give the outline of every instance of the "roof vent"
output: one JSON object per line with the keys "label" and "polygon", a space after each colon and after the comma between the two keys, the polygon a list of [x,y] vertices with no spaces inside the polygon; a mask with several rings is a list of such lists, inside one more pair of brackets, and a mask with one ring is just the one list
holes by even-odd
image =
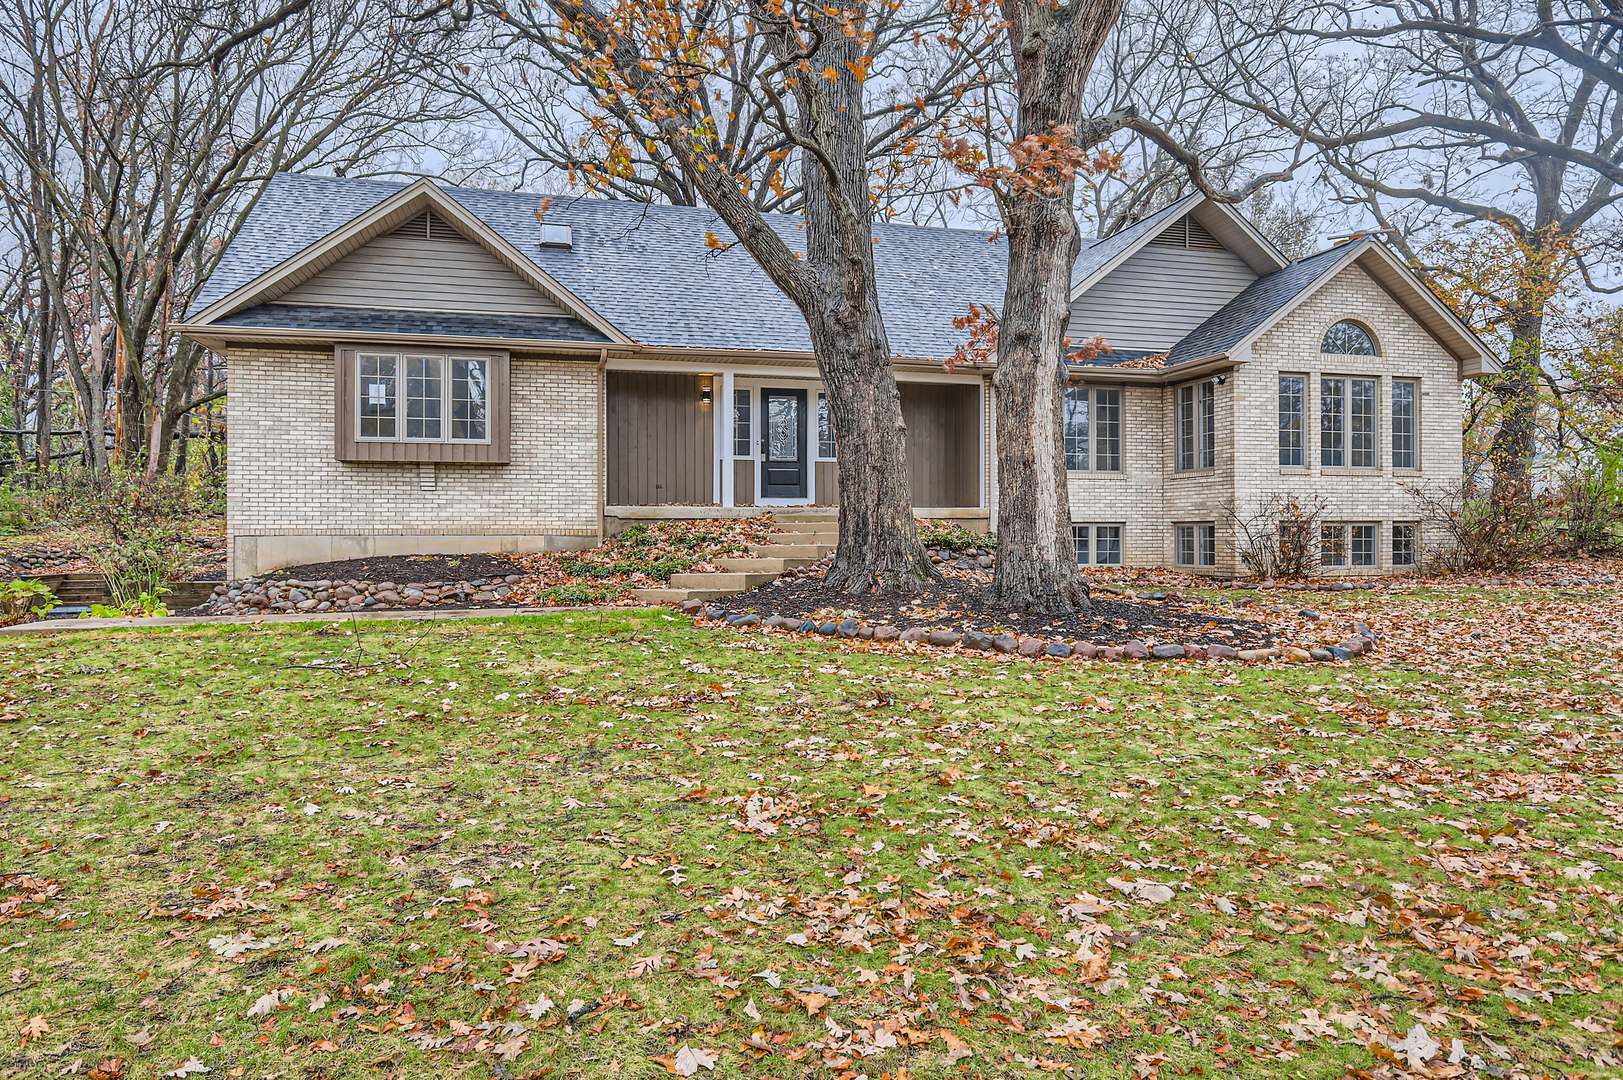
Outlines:
{"label": "roof vent", "polygon": [[541,226],[540,247],[572,250],[572,228],[567,225],[547,223],[543,222]]}
{"label": "roof vent", "polygon": [[393,235],[405,238],[424,240],[443,240],[460,239],[460,233],[442,217],[432,211],[425,212],[396,229]]}
{"label": "roof vent", "polygon": [[1191,216],[1185,215],[1148,242],[1153,245],[1199,250],[1224,250],[1222,245],[1197,221]]}

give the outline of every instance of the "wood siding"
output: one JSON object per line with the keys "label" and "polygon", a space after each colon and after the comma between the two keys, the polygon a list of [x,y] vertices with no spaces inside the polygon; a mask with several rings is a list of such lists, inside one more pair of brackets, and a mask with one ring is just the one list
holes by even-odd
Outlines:
{"label": "wood siding", "polygon": [[378,237],[278,298],[277,302],[348,307],[546,316],[569,314],[480,245],[460,237],[424,239],[395,234]]}
{"label": "wood siding", "polygon": [[1112,348],[1166,350],[1255,281],[1257,275],[1238,257],[1225,250],[1213,251],[1152,245],[1142,249],[1073,302],[1067,333],[1078,344],[1101,334]]}
{"label": "wood siding", "polygon": [[906,451],[912,500],[915,507],[967,507],[979,505],[980,433],[978,388],[971,385],[904,383],[899,383],[902,415],[907,429]]}
{"label": "wood siding", "polygon": [[735,459],[733,463],[734,473],[734,506],[754,506],[756,486],[755,473],[755,461],[751,459]]}
{"label": "wood siding", "polygon": [[631,506],[714,503],[714,422],[710,406],[701,405],[700,394],[706,378],[698,375],[633,372],[607,372],[607,500],[610,505]]}
{"label": "wood siding", "polygon": [[837,461],[820,460],[815,462],[815,501],[816,505],[838,506],[840,501],[839,472]]}
{"label": "wood siding", "polygon": [[419,350],[403,355],[448,355],[454,357],[488,358],[490,362],[490,381],[488,415],[490,441],[485,443],[453,443],[397,441],[363,441],[355,439],[355,423],[358,404],[354,379],[356,347],[341,346],[335,350],[334,448],[336,460],[350,462],[377,462],[469,464],[505,464],[510,462],[511,405],[509,355],[504,351],[482,352],[455,351],[442,353]]}

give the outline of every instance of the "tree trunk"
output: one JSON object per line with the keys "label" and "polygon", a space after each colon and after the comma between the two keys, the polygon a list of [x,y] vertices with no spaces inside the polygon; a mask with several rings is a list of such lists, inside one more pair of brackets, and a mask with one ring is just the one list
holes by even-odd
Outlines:
{"label": "tree trunk", "polygon": [[1489,452],[1489,464],[1492,470],[1491,500],[1501,505],[1528,499],[1531,494],[1531,469],[1536,447],[1543,313],[1541,307],[1527,307],[1513,316],[1511,349],[1502,374],[1495,378],[1491,388],[1500,401],[1500,418]]}
{"label": "tree trunk", "polygon": [[1072,270],[1081,245],[1073,210],[1078,131],[1082,128],[1085,84],[1093,62],[1120,13],[1123,0],[1073,0],[1056,6],[1048,0],[1003,0],[1018,97],[1017,145],[1042,148],[1016,163],[1018,169],[998,196],[1009,245],[1009,271],[998,331],[998,367],[993,377],[998,437],[998,557],[989,599],[1000,610],[1057,613],[1091,609],[1090,593],[1081,578],[1073,544],[1062,422],[1068,363],[1065,335]]}
{"label": "tree trunk", "polygon": [[[52,438],[52,402],[51,388],[54,378],[55,333],[58,329],[55,321],[46,314],[42,319],[41,345],[37,359],[35,407],[35,430],[38,473],[42,486],[48,476],[51,464]],[[71,333],[71,327],[61,327],[62,332]]]}
{"label": "tree trunk", "polygon": [[1081,578],[1071,534],[1071,517],[1063,439],[1063,396],[1068,377],[1064,333],[1068,318],[1071,269],[1080,250],[1080,237],[1068,200],[1061,205],[1055,200],[1022,200],[1006,207],[1004,217],[1009,233],[1009,274],[998,339],[998,364],[993,377],[997,421],[998,513],[998,556],[989,598],[998,610],[1056,612],[1092,609],[1088,588]]}

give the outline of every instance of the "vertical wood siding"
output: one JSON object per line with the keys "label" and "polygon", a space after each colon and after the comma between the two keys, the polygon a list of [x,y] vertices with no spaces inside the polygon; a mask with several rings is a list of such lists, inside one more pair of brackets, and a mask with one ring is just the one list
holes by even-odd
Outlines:
{"label": "vertical wood siding", "polygon": [[425,239],[396,234],[380,236],[278,298],[277,302],[367,308],[552,316],[568,314],[480,245],[460,237]]}
{"label": "vertical wood siding", "polygon": [[755,471],[755,462],[751,459],[735,459],[733,463],[734,471],[734,506],[754,506],[756,486]]}
{"label": "vertical wood siding", "polygon": [[822,460],[815,462],[815,501],[817,505],[838,506],[840,501],[839,472],[837,461]]}
{"label": "vertical wood siding", "polygon": [[628,506],[714,503],[714,424],[711,409],[699,402],[703,380],[699,375],[632,372],[607,372],[607,464],[608,504]]}
{"label": "vertical wood siding", "polygon": [[912,498],[915,507],[966,507],[978,505],[980,429],[977,388],[971,385],[911,383],[899,383],[902,413],[907,429],[907,457]]}
{"label": "vertical wood siding", "polygon": [[1067,333],[1077,343],[1101,334],[1113,348],[1166,350],[1245,289],[1257,276],[1240,258],[1225,250],[1212,251],[1152,245],[1142,249],[1073,302]]}

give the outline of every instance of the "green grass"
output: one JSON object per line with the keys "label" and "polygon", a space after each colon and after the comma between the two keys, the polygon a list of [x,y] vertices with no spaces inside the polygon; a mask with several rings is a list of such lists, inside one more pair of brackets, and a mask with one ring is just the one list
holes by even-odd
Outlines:
{"label": "green grass", "polygon": [[[1615,658],[1564,656],[1542,638],[1522,657],[1479,670],[1418,649],[1354,667],[1057,664],[889,652],[817,640],[703,630],[657,610],[487,621],[272,625],[7,638],[0,642],[4,678],[0,906],[0,1076],[38,1077],[118,1059],[103,1075],[156,1076],[194,1057],[220,1077],[657,1077],[682,1047],[718,1055],[712,1075],[732,1077],[1339,1076],[1397,1068],[1386,1046],[1419,1025],[1441,1045],[1436,1074],[1612,1075],[1619,1004],[1619,735]],[[1443,591],[1405,603],[1451,625],[1521,603],[1511,595]],[[1335,596],[1324,607],[1398,602]]]}

